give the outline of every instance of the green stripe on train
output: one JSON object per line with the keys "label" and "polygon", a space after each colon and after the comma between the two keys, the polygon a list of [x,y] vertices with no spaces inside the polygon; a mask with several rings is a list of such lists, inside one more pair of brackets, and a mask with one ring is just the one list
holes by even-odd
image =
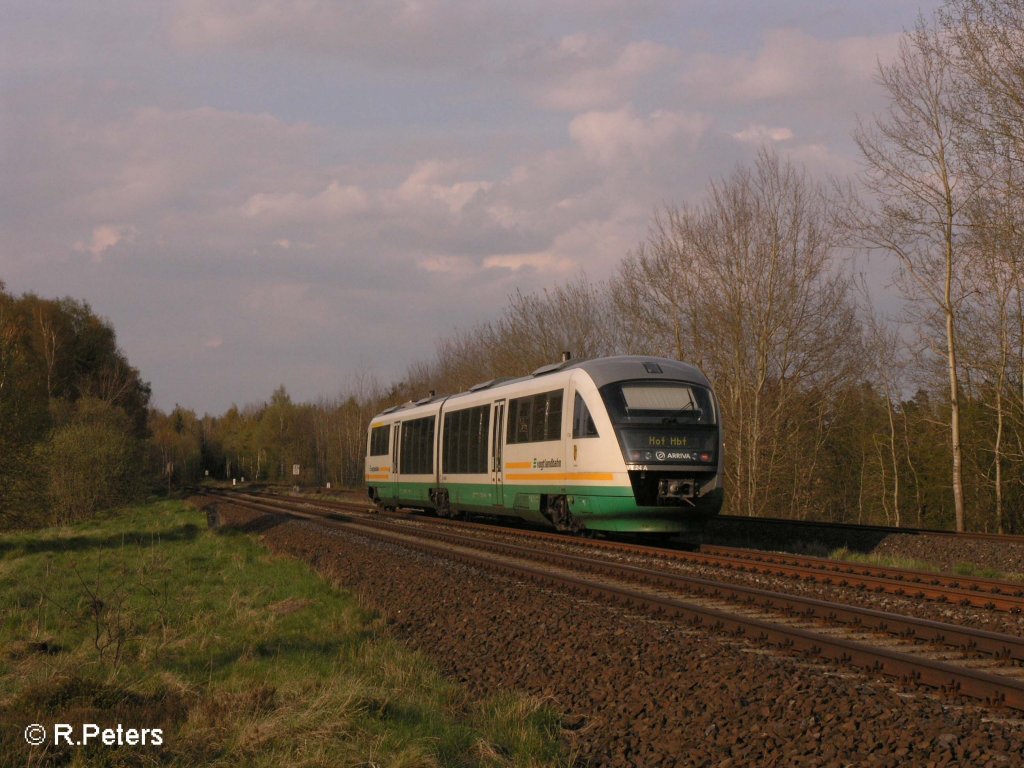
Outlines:
{"label": "green stripe on train", "polygon": [[444,483],[401,482],[376,486],[381,502],[398,506],[434,509],[429,490],[439,487],[448,490],[451,505],[457,510],[513,517],[542,524],[548,523],[540,509],[542,495],[567,495],[571,512],[590,530],[671,533],[699,529],[713,511],[707,507],[637,506],[631,486],[561,486],[526,484],[506,484],[501,488],[502,504],[497,503],[497,487],[492,483]]}

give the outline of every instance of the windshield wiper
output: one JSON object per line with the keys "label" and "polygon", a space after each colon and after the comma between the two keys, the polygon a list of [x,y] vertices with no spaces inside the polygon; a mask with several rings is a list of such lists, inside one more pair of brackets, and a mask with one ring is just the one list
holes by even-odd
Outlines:
{"label": "windshield wiper", "polygon": [[703,415],[703,411],[695,406],[688,406],[688,407],[677,410],[670,416],[664,418],[662,423],[667,423],[682,416],[692,417],[697,420],[701,419]]}

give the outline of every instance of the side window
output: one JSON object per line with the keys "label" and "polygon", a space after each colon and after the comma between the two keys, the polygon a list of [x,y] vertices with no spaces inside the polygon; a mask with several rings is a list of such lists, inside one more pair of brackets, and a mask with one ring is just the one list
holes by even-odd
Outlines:
{"label": "side window", "polygon": [[444,414],[444,442],[442,450],[442,471],[447,474],[478,473],[487,472],[487,442],[490,418],[490,405],[485,405]]}
{"label": "side window", "polygon": [[532,398],[518,398],[509,401],[509,410],[507,434],[507,442],[512,443],[524,443],[530,441],[532,412]]}
{"label": "side window", "polygon": [[510,400],[507,436],[508,443],[522,443],[558,440],[561,436],[562,405],[563,395],[562,389]]}
{"label": "side window", "polygon": [[389,454],[389,432],[390,430],[388,425],[381,425],[371,429],[370,439],[368,449],[368,456],[380,456]]}
{"label": "side window", "polygon": [[573,417],[573,432],[572,437],[576,439],[592,437],[598,437],[599,435],[588,408],[579,393],[575,394]]}
{"label": "side window", "polygon": [[433,472],[433,444],[435,416],[404,422],[401,427],[402,431],[399,470],[401,474],[428,474]]}

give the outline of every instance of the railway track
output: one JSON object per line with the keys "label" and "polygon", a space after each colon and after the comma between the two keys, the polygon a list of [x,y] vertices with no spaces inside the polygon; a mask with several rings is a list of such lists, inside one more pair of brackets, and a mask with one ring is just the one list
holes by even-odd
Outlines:
{"label": "railway track", "polygon": [[787,519],[783,518],[752,517],[733,515],[719,515],[716,519],[719,523],[736,525],[740,527],[753,526],[775,527],[787,530],[798,529],[832,531],[842,531],[854,534],[868,534],[882,536],[893,535],[930,536],[965,540],[969,540],[1024,543],[1024,534],[1003,534],[983,532],[959,532],[941,529],[884,526],[849,523],[836,523]]}
{"label": "railway track", "polygon": [[[364,508],[316,502],[230,496],[229,502],[270,514],[281,514],[490,570],[542,585],[553,586],[664,617],[679,617],[687,623],[746,637],[753,641],[793,650],[995,704],[1024,709],[1024,639],[1011,635],[984,631],[892,613],[689,576],[654,567],[642,566],[536,546],[538,537],[569,541],[564,537],[531,531],[519,532],[531,546],[503,540],[492,535],[482,536],[477,526],[427,525],[412,528],[403,521],[367,514]],[[629,551],[629,544],[587,541],[586,545]],[[686,557],[700,553],[669,552],[668,557]]]}
{"label": "railway track", "polygon": [[[857,563],[812,556],[715,545],[701,545],[699,552],[597,539],[585,539],[586,545],[615,553],[631,553],[699,566],[707,566],[736,572],[785,577],[829,585],[855,588],[912,598],[1000,611],[1024,612],[1024,584],[987,578],[947,575],[923,571]],[[564,544],[571,540],[563,534],[517,528],[504,530],[517,536],[535,540]],[[425,517],[417,517],[425,524],[486,531],[496,529],[493,525]],[[316,500],[316,505],[344,512],[365,513],[368,505],[351,502]],[[406,520],[408,513],[381,513]]]}

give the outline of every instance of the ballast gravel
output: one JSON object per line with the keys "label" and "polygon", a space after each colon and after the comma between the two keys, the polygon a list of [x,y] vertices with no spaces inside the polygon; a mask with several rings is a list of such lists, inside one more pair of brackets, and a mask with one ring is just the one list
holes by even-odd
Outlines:
{"label": "ballast gravel", "polygon": [[716,633],[598,603],[347,533],[251,512],[219,502],[220,522],[258,532],[272,550],[300,558],[357,594],[385,617],[395,636],[432,657],[444,672],[481,697],[507,687],[549,700],[562,714],[563,734],[579,766],[1011,766],[1024,764],[1024,716],[1009,710],[994,709],[920,689]]}

